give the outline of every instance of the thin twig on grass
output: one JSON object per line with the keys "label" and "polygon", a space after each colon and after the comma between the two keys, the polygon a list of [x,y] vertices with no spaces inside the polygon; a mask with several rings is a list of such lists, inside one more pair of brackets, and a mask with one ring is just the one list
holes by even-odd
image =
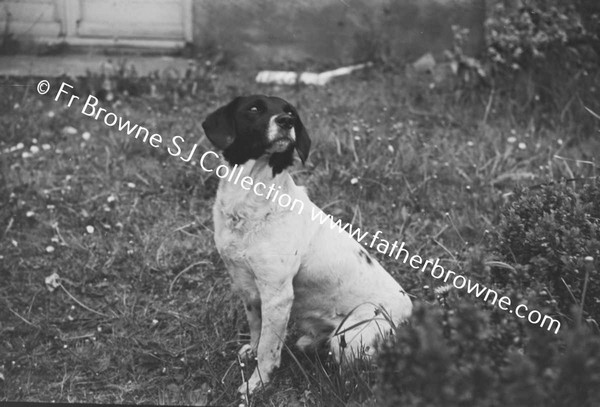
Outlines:
{"label": "thin twig on grass", "polygon": [[434,238],[432,238],[433,242],[440,246],[440,247],[450,255],[455,262],[457,262],[457,260],[456,258],[447,247],[440,242]]}
{"label": "thin twig on grass", "polygon": [[180,276],[194,267],[201,264],[211,264],[207,261],[204,260],[197,262],[190,265],[177,274],[176,276],[170,284],[168,292],[170,297],[172,294],[172,290],[175,283]]}
{"label": "thin twig on grass", "polygon": [[38,325],[34,324],[9,307],[7,307],[9,311],[10,311],[16,316],[26,323],[27,324],[31,326],[39,329],[40,328]]}
{"label": "thin twig on grass", "polygon": [[71,299],[72,299],[79,305],[85,309],[98,315],[109,318],[109,316],[105,314],[95,310],[87,306],[81,302],[76,298],[61,284],[59,284],[59,285]]}

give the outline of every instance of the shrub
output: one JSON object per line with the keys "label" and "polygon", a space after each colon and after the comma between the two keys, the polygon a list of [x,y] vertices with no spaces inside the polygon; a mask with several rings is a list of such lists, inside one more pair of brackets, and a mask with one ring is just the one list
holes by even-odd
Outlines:
{"label": "shrub", "polygon": [[[380,378],[376,391],[378,405],[389,406],[589,406],[600,405],[600,339],[597,326],[600,285],[596,269],[600,255],[600,180],[595,180],[579,189],[560,183],[544,185],[539,188],[517,189],[513,201],[502,210],[500,225],[488,243],[502,261],[512,264],[513,270],[485,268],[475,258],[465,263],[465,273],[484,281],[518,302],[526,302],[545,314],[562,313],[563,317],[573,315],[572,324],[564,324],[557,335],[497,309],[489,310],[469,298],[462,299],[452,291],[441,308],[417,302],[409,325],[400,327],[392,341],[382,344],[379,358]],[[580,323],[579,310],[585,292],[583,314],[588,324]],[[593,256],[597,264],[584,264],[584,256]],[[582,288],[587,278],[587,289]]]}
{"label": "shrub", "polygon": [[586,125],[585,131],[589,133],[591,122],[579,104],[572,101],[580,99],[586,105],[595,109],[598,105],[598,91],[597,84],[600,79],[600,4],[593,0],[578,0],[574,2],[566,2],[558,0],[529,0],[517,2],[495,2],[489,6],[487,19],[485,24],[487,48],[483,58],[494,79],[496,87],[516,97],[515,111],[534,112],[545,112],[547,121],[574,119],[573,123]]}
{"label": "shrub", "polygon": [[592,52],[597,49],[600,39],[597,34],[600,27],[599,15],[592,13],[585,23],[581,12],[586,1],[571,3],[561,2],[557,0],[531,0],[522,3],[519,7],[507,7],[504,2],[498,2],[491,8],[489,17],[486,22],[488,49],[488,56],[497,66],[512,70],[524,69],[542,63],[548,63],[558,53],[566,52],[570,58],[565,58],[561,61],[567,66],[579,69],[592,67],[593,60],[587,60],[588,52]]}
{"label": "shrub", "polygon": [[493,372],[494,364],[485,344],[490,335],[486,315],[479,309],[464,303],[453,313],[445,314],[440,310],[420,304],[415,308],[411,326],[399,328],[394,342],[384,344],[380,361],[381,383],[377,389],[378,401],[390,406],[449,406],[464,400],[477,400],[480,406],[485,406],[486,395],[496,386],[497,374]]}
{"label": "shrub", "polygon": [[[521,283],[519,289],[523,291],[533,285],[545,291],[542,301],[548,303],[554,299],[557,303],[557,310],[569,315],[572,304],[579,306],[584,295],[583,290],[587,278],[587,290],[583,307],[584,315],[598,322],[600,314],[600,277],[597,272],[600,256],[600,180],[596,179],[579,191],[563,183],[554,184],[543,186],[539,189],[517,189],[512,203],[503,210],[501,220],[495,242],[498,251],[505,260],[519,264],[520,275],[516,276]],[[498,274],[496,280],[500,284],[505,286],[513,283],[505,276]],[[595,261],[595,265],[585,265],[586,256],[591,256]]]}
{"label": "shrub", "polygon": [[[465,301],[455,304],[455,310],[445,311],[421,303],[416,306],[410,325],[399,328],[393,341],[383,344],[379,359],[380,380],[375,390],[378,406],[476,406],[480,407],[505,405],[516,406],[596,406],[600,400],[600,338],[583,328],[572,330],[563,335],[555,335],[535,327],[526,327],[528,335],[522,343],[512,324],[490,324],[490,317],[479,307]],[[509,335],[515,339],[511,346],[497,346],[498,338]],[[561,354],[560,349],[565,347],[566,351]]]}

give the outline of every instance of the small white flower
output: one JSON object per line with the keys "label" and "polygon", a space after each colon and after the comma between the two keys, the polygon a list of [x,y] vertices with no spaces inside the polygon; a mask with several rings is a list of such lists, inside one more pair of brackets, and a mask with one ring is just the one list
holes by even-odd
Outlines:
{"label": "small white flower", "polygon": [[31,153],[35,154],[39,152],[40,150],[38,146],[32,145],[30,148]]}
{"label": "small white flower", "polygon": [[87,227],[86,225],[86,229],[87,233],[91,234],[94,233],[94,227],[92,225],[88,225]]}
{"label": "small white flower", "polygon": [[111,194],[111,196],[110,194],[107,198],[107,202],[111,203],[115,201],[116,201],[116,197],[115,196]]}
{"label": "small white flower", "polygon": [[22,154],[22,158],[28,158],[32,157],[32,154],[28,152],[23,152]]}
{"label": "small white flower", "polygon": [[525,150],[527,147],[525,143],[521,142],[518,144],[518,148],[522,150]]}
{"label": "small white flower", "polygon": [[87,141],[91,138],[91,134],[87,131],[82,134],[82,138],[86,141]]}
{"label": "small white flower", "polygon": [[557,142],[560,146],[561,145],[563,144],[563,140],[562,139],[558,139]]}
{"label": "small white flower", "polygon": [[355,132],[359,132],[360,130],[361,129],[357,126],[353,126],[352,130]]}
{"label": "small white flower", "polygon": [[388,145],[388,151],[391,151],[389,152],[394,153],[395,151],[393,146],[392,145]]}
{"label": "small white flower", "polygon": [[467,146],[471,147],[474,146],[474,142],[472,141],[468,141],[467,144]]}
{"label": "small white flower", "polygon": [[71,126],[67,126],[63,128],[63,132],[66,134],[71,135],[77,134],[77,129]]}
{"label": "small white flower", "polygon": [[30,210],[31,211],[29,211],[26,213],[26,217],[30,218],[34,216],[35,216],[35,212]]}
{"label": "small white flower", "polygon": [[453,285],[447,284],[446,285],[437,287],[434,289],[434,293],[437,295],[441,295],[446,293],[450,291]]}
{"label": "small white flower", "polygon": [[358,183],[358,178],[355,177],[351,179],[350,182],[353,186],[354,185]]}
{"label": "small white flower", "polygon": [[43,144],[42,147],[42,149],[46,151],[52,148],[51,147],[49,144]]}
{"label": "small white flower", "polygon": [[53,118],[55,115],[54,111],[49,111],[47,114],[47,115],[49,118]]}
{"label": "small white flower", "polygon": [[131,182],[130,181],[127,185],[128,187],[133,189],[134,188],[137,186],[133,183]]}
{"label": "small white flower", "polygon": [[511,144],[515,143],[517,140],[517,138],[513,136],[511,136],[507,138],[507,142]]}
{"label": "small white flower", "polygon": [[52,253],[56,250],[55,249],[52,245],[48,245],[46,248],[46,252],[48,253]]}

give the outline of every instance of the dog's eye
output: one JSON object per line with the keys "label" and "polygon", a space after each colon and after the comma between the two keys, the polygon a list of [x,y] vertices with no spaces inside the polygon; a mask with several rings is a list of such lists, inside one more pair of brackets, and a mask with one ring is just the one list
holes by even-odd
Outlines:
{"label": "dog's eye", "polygon": [[249,109],[249,111],[254,113],[259,112],[259,108],[256,106],[251,106]]}

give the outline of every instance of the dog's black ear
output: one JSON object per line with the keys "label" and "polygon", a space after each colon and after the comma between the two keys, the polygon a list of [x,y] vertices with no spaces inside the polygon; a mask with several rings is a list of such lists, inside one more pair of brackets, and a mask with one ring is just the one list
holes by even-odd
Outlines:
{"label": "dog's black ear", "polygon": [[307,131],[299,118],[298,118],[294,127],[296,139],[295,146],[297,152],[303,164],[304,164],[308,157],[311,145],[311,141]]}
{"label": "dog's black ear", "polygon": [[202,126],[206,135],[213,145],[222,150],[228,147],[235,139],[236,134],[235,125],[235,110],[241,97],[237,97],[228,104],[219,108],[208,116],[202,124]]}

